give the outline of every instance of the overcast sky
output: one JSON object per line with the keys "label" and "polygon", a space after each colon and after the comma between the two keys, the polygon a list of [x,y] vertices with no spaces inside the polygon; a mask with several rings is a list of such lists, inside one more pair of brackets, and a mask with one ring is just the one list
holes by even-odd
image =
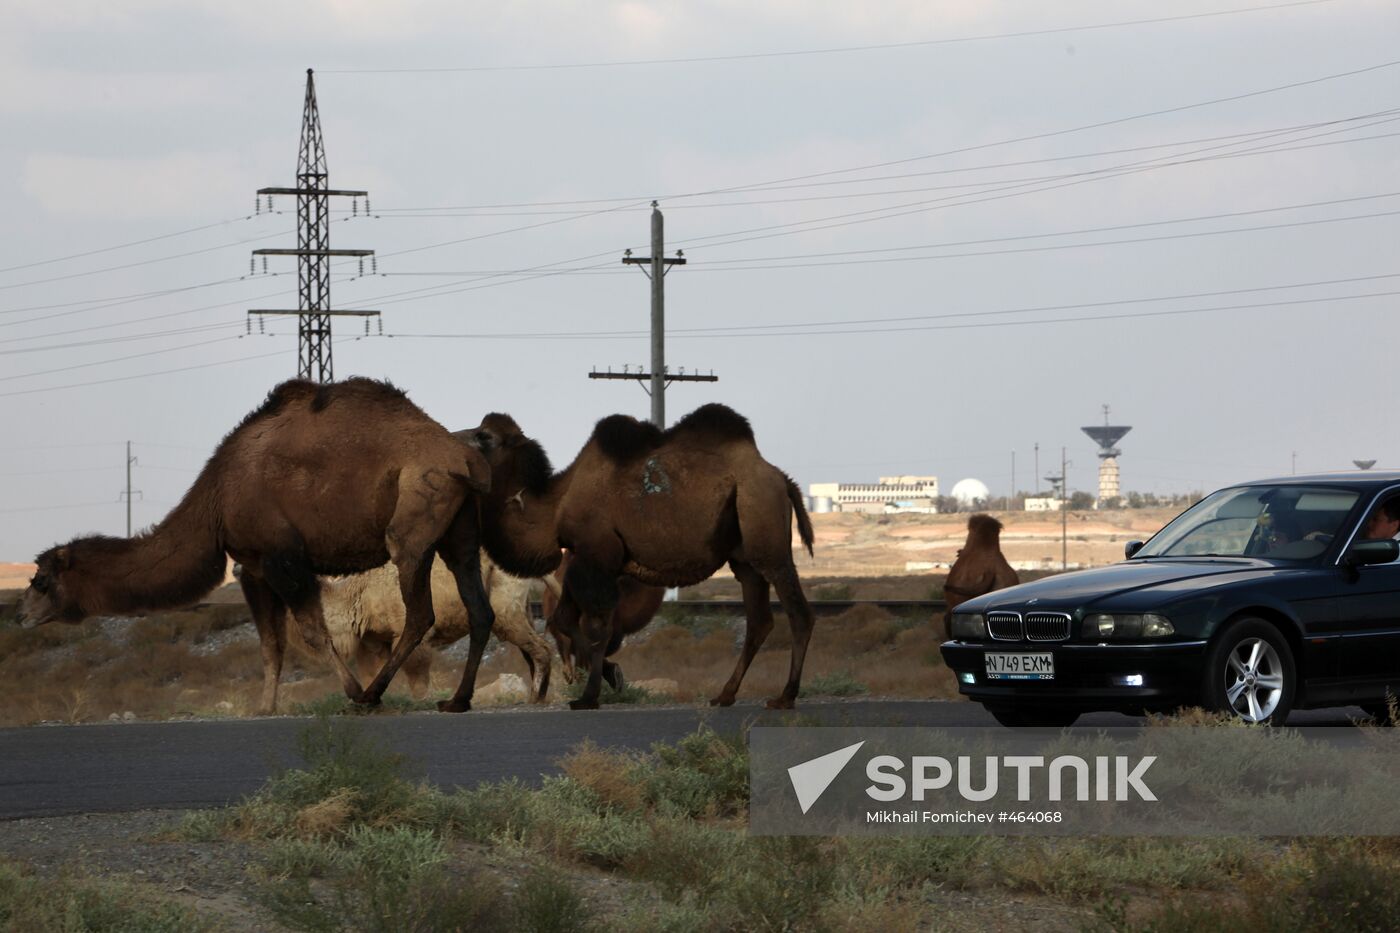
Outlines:
{"label": "overcast sky", "polygon": [[1266,0],[819,3],[784,0],[670,3],[278,2],[6,0],[0,21],[0,559],[19,560],[78,532],[123,532],[124,442],[134,442],[135,525],[155,523],[181,496],[220,437],[297,365],[295,326],[287,320],[245,337],[247,307],[295,307],[295,260],[272,259],[268,275],[248,276],[250,249],[296,245],[292,199],[251,217],[257,187],[293,184],[306,68],[314,67],[332,187],[369,189],[374,216],[336,214],[331,246],[378,250],[378,276],[336,266],[335,304],[383,310],[384,339],[339,323],[335,374],[389,377],[452,430],[506,410],[563,466],[600,416],[619,411],[646,417],[650,401],[635,383],[589,381],[590,368],[647,363],[648,281],[620,255],[648,251],[648,200],[661,200],[669,250],[683,248],[690,264],[667,276],[668,364],[715,371],[720,382],[675,385],[666,398],[672,420],[705,401],[724,401],[752,419],[764,455],[806,484],[909,473],[979,478],[1004,495],[1015,453],[1017,487],[1031,489],[1035,443],[1044,475],[1067,446],[1071,489],[1094,490],[1098,460],[1079,426],[1102,421],[1101,404],[1133,429],[1121,445],[1124,489],[1184,492],[1296,469],[1342,469],[1361,456],[1400,468],[1400,435],[1392,413],[1400,351],[1400,4],[1379,0],[1271,4]]}

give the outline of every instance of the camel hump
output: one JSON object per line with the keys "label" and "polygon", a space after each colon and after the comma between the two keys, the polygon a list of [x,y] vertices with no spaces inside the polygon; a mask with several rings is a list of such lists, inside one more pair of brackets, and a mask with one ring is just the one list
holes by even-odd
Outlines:
{"label": "camel hump", "polygon": [[724,440],[756,441],[749,420],[727,406],[719,403],[709,403],[698,408],[681,419],[667,432],[668,437],[690,433],[702,434]]}
{"label": "camel hump", "polygon": [[653,450],[662,443],[663,433],[650,422],[643,422],[629,416],[619,414],[606,417],[597,422],[593,434],[593,439],[604,454],[615,462],[624,463]]}

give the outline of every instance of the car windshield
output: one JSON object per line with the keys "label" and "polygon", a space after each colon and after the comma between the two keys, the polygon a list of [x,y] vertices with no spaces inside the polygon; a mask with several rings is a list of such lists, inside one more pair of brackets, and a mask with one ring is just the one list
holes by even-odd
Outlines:
{"label": "car windshield", "polygon": [[1336,488],[1282,485],[1230,488],[1213,493],[1172,521],[1133,556],[1137,558],[1207,556],[1230,557],[1259,557],[1282,560],[1310,560],[1325,551],[1359,498],[1356,492]]}

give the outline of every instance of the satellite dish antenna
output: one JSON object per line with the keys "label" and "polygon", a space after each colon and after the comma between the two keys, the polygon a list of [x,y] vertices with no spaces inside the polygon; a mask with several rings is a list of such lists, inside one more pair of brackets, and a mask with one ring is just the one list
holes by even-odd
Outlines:
{"label": "satellite dish antenna", "polygon": [[1368,460],[1352,460],[1353,463],[1358,469],[1363,471],[1371,469],[1377,461],[1373,458]]}

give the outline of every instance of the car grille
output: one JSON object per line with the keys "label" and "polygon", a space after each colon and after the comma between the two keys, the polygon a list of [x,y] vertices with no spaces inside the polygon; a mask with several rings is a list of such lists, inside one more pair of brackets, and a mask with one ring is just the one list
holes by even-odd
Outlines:
{"label": "car grille", "polygon": [[1062,613],[1037,612],[1039,613],[1027,613],[1024,619],[1024,629],[1027,638],[1032,641],[1058,641],[1068,639],[1070,632],[1070,615]]}
{"label": "car grille", "polygon": [[993,639],[1004,641],[1020,641],[1023,637],[1021,618],[1020,614],[1015,612],[989,612],[986,616],[989,631]]}

